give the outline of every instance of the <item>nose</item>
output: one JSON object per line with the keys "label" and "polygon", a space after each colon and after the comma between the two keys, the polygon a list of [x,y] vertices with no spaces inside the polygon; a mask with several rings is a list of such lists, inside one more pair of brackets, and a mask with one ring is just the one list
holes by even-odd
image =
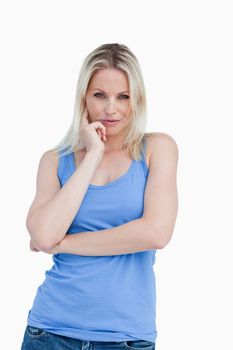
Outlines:
{"label": "nose", "polygon": [[114,99],[110,99],[110,97],[106,103],[104,112],[105,112],[107,116],[107,114],[111,115],[116,113],[116,107]]}

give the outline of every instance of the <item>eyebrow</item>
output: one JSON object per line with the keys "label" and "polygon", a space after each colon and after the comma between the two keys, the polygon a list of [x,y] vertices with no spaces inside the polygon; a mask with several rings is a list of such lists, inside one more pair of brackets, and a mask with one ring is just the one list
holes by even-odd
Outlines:
{"label": "eyebrow", "polygon": [[[94,90],[99,90],[105,93],[104,91],[98,88],[94,88],[96,89],[92,89],[91,91]],[[117,94],[121,94],[126,92],[130,92],[128,91],[124,91]]]}

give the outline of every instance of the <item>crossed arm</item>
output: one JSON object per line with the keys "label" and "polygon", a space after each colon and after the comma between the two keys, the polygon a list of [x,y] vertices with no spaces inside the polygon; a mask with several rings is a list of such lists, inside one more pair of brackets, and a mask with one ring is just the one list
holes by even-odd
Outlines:
{"label": "crossed arm", "polygon": [[[62,240],[50,250],[45,252],[49,254],[64,253],[95,256],[127,254],[142,251],[163,248],[171,239],[175,224],[178,207],[178,201],[176,179],[178,156],[178,149],[176,143],[173,138],[166,134],[162,133],[155,133],[152,137],[151,141],[152,149],[150,160],[150,167],[144,197],[144,212],[142,217],[116,227],[92,232],[85,232],[70,234],[66,234]],[[31,240],[30,244],[31,250],[38,251]]]}
{"label": "crossed arm", "polygon": [[143,217],[109,229],[107,229],[91,232],[83,232],[70,234],[66,234],[62,240],[50,250],[44,251],[49,254],[64,253],[96,256],[115,255],[126,254],[148,250],[156,249],[154,242],[155,234],[153,230],[153,226],[146,220]]}

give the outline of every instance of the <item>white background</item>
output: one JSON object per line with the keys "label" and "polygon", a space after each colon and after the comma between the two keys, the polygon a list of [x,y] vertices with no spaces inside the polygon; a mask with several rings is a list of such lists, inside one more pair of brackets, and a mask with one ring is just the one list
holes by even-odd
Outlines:
{"label": "white background", "polygon": [[229,350],[233,348],[232,329],[232,233],[232,180],[232,127],[230,123],[233,118],[232,95],[233,90],[232,17],[231,1],[198,0],[156,1],[84,1],[9,1],[1,1],[0,10],[1,62],[0,68],[1,110],[1,249],[1,344],[8,344],[7,349],[20,349],[28,311],[31,306],[38,286],[43,282],[45,270],[52,266],[52,256],[41,252],[36,253],[29,250],[29,236],[25,224],[26,214],[35,194],[36,176],[38,164],[41,155],[60,141],[72,121],[76,83],[83,60],[90,51],[104,43],[118,42],[127,45],[136,55],[141,65],[146,87],[148,102],[148,120],[147,131],[156,131],[168,133],[176,140],[179,150],[178,178],[179,210],[172,241],[163,249],[158,251],[155,267],[157,286],[157,324],[158,334],[156,350],[178,349],[183,350]]}

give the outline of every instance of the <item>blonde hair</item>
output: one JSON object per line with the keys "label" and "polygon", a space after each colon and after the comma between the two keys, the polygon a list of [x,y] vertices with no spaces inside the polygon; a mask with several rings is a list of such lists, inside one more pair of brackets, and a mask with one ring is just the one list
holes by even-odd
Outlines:
{"label": "blonde hair", "polygon": [[81,119],[84,111],[85,103],[85,97],[89,82],[92,77],[97,70],[105,68],[113,68],[121,70],[126,74],[129,83],[130,101],[130,105],[133,115],[132,121],[128,127],[128,132],[124,140],[122,147],[127,149],[129,155],[136,160],[140,159],[140,155],[143,150],[142,140],[145,132],[147,115],[146,106],[146,95],[145,88],[140,66],[136,57],[127,46],[117,43],[110,43],[101,45],[88,54],[83,63],[79,76],[77,84],[73,119],[72,123],[64,137],[53,149],[56,153],[61,151],[64,156],[85,147],[79,132],[81,124]]}

